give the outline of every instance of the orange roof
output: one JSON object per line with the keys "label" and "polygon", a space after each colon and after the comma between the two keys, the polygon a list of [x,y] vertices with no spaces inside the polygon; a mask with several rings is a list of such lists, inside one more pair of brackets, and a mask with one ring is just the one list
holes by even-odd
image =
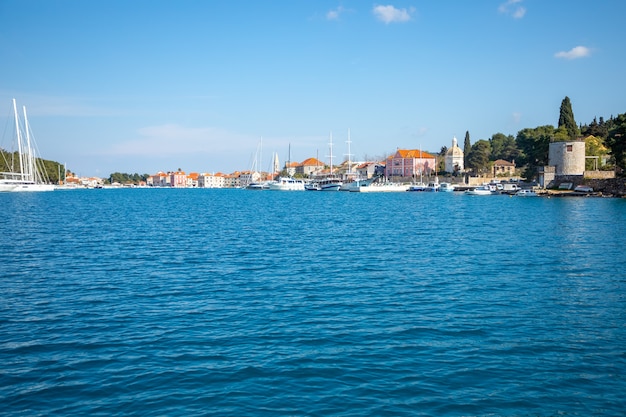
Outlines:
{"label": "orange roof", "polygon": [[193,180],[198,180],[199,174],[197,173],[191,173],[187,176]]}
{"label": "orange roof", "polygon": [[499,159],[495,161],[494,160],[494,165],[501,166],[514,166],[516,165],[511,162],[505,160]]}
{"label": "orange roof", "polygon": [[414,150],[398,149],[394,157],[409,158],[420,159],[435,158],[434,156],[428,153],[424,152],[420,150]]}
{"label": "orange roof", "polygon": [[315,158],[309,158],[307,159],[300,164],[303,166],[324,166],[324,163]]}

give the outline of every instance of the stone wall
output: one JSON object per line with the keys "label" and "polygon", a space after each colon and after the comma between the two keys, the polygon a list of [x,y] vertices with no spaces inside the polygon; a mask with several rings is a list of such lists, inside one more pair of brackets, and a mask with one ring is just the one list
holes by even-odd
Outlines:
{"label": "stone wall", "polygon": [[585,171],[584,174],[584,178],[587,179],[608,179],[615,178],[615,171],[604,171],[594,170],[592,171]]}
{"label": "stone wall", "polygon": [[605,195],[611,195],[621,197],[626,197],[626,178],[613,178],[611,179],[585,179],[584,184],[592,187],[595,192],[600,192]]}

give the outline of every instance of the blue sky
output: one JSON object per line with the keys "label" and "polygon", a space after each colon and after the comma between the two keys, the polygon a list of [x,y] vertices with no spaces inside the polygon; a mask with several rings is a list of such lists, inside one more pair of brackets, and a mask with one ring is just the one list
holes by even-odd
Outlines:
{"label": "blue sky", "polygon": [[368,2],[350,1],[132,0],[128,1],[40,0],[0,0],[0,116],[4,132],[11,119],[11,98],[28,108],[29,120],[42,157],[58,161],[80,175],[108,176],[111,172],[150,173],[180,169],[190,172],[228,172],[249,169],[261,137],[263,144],[261,165],[267,170],[271,153],[277,151],[282,164],[287,159],[290,146],[293,162],[316,156],[327,162],[329,135],[333,134],[335,162],[344,158],[348,129],[351,134],[353,160],[381,158],[401,148],[437,151],[456,136],[461,144],[467,130],[473,143],[497,133],[516,135],[522,128],[557,124],[561,100],[569,95],[577,123],[626,112],[626,95],[623,20],[626,4],[623,0],[573,1],[518,0],[474,1],[457,0]]}

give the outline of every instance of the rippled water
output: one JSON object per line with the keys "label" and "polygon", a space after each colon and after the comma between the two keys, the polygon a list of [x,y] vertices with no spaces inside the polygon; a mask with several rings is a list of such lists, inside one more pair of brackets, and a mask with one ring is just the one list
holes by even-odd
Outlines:
{"label": "rippled water", "polygon": [[3,252],[0,274],[0,414],[7,416],[61,415],[233,415],[398,416],[517,415],[623,415],[626,405],[626,275],[624,255],[626,236],[626,200],[583,198],[562,199],[466,196],[454,193],[396,193],[391,194],[258,192],[241,190],[94,190],[32,194],[1,194],[0,243]]}

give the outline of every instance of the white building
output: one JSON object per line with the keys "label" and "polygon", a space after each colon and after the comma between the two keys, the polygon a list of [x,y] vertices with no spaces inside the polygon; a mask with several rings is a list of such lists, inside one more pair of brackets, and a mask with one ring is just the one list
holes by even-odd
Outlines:
{"label": "white building", "polygon": [[464,152],[460,148],[457,143],[456,137],[453,137],[452,143],[452,147],[447,150],[445,157],[445,171],[451,173],[458,172],[462,172],[464,169]]}

